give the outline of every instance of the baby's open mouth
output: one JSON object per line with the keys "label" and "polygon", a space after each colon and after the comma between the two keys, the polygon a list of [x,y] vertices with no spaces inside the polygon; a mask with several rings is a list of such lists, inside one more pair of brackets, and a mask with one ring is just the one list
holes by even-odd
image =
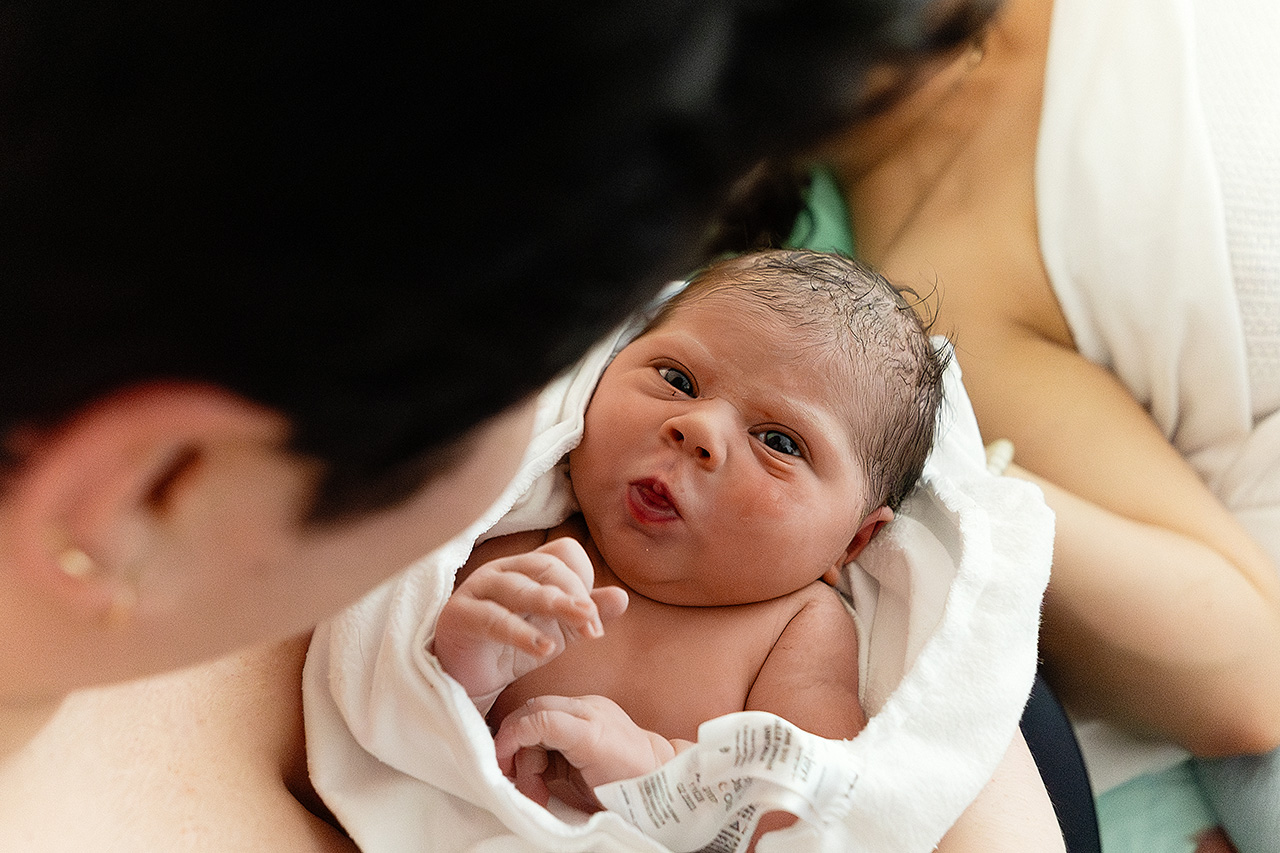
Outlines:
{"label": "baby's open mouth", "polygon": [[664,484],[656,480],[642,480],[631,483],[628,492],[628,505],[633,515],[640,521],[651,522],[670,520],[681,516],[670,492]]}

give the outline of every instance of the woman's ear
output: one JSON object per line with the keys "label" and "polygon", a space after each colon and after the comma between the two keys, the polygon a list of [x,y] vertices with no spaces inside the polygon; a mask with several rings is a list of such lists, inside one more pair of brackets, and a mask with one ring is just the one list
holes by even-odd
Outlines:
{"label": "woman's ear", "polygon": [[211,385],[171,382],[129,387],[101,397],[51,429],[22,431],[9,439],[17,461],[0,496],[0,512],[10,553],[3,556],[32,592],[48,597],[50,603],[83,614],[119,618],[137,601],[140,581],[152,552],[161,550],[169,518],[186,491],[198,486],[209,449],[230,442],[266,442],[278,445],[288,436],[287,421],[280,415]]}
{"label": "woman's ear", "polygon": [[854,560],[883,526],[893,519],[894,515],[893,511],[887,506],[880,506],[867,515],[863,520],[857,532],[846,548],[839,564],[831,568],[824,576],[824,580],[833,585],[839,580],[843,566]]}

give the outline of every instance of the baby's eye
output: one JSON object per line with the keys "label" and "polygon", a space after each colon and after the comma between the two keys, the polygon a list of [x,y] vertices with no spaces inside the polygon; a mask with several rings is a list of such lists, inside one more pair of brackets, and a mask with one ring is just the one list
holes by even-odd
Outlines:
{"label": "baby's eye", "polygon": [[670,367],[662,367],[657,369],[660,376],[669,384],[684,394],[691,397],[696,396],[696,389],[692,381],[685,373],[678,369]]}
{"label": "baby's eye", "polygon": [[766,446],[775,451],[789,455],[798,456],[802,455],[799,445],[793,438],[782,432],[774,430],[763,431],[759,436]]}

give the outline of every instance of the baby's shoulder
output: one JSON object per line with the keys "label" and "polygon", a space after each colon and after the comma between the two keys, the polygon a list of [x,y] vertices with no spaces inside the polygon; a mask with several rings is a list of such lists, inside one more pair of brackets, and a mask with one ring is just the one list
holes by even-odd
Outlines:
{"label": "baby's shoulder", "polygon": [[738,626],[739,635],[754,635],[767,644],[767,648],[775,648],[779,645],[802,645],[816,643],[846,646],[857,643],[856,626],[850,610],[839,593],[825,582],[818,581],[781,597],[742,608],[725,608],[732,613],[727,622]]}
{"label": "baby's shoulder", "polygon": [[845,600],[835,588],[823,581],[818,580],[786,596],[788,609],[795,613],[804,611],[816,617],[850,619],[851,615]]}
{"label": "baby's shoulder", "polygon": [[778,602],[781,606],[779,614],[781,627],[775,642],[820,642],[838,645],[857,644],[856,627],[850,609],[838,591],[823,581],[817,581],[788,595]]}
{"label": "baby's shoulder", "polygon": [[549,541],[548,530],[530,530],[498,536],[481,542],[474,547],[467,562],[467,566],[478,565],[499,558],[532,551]]}
{"label": "baby's shoulder", "polygon": [[853,620],[837,590],[819,581],[788,596],[791,614],[776,638],[752,685],[745,708],[772,712],[813,733],[830,738],[851,738],[865,725],[865,716],[859,702],[858,665],[858,637]]}

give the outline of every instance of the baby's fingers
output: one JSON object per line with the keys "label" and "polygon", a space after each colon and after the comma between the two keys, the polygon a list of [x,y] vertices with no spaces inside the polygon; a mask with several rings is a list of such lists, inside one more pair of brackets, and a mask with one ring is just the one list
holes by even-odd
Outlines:
{"label": "baby's fingers", "polygon": [[[639,775],[631,770],[637,767],[647,773],[654,763],[647,732],[639,728],[615,702],[603,696],[568,697],[544,694],[532,699],[503,719],[495,738],[495,747],[500,765],[506,773],[519,750],[534,747],[558,753],[585,777],[589,788],[602,782]],[[643,755],[637,761],[635,755],[637,743]]]}
{"label": "baby's fingers", "polygon": [[606,586],[594,589],[591,593],[591,598],[595,602],[598,615],[602,622],[606,622],[618,617],[626,611],[629,601],[627,592],[618,586]]}
{"label": "baby's fingers", "polygon": [[525,652],[535,658],[545,657],[556,650],[556,640],[520,615],[489,599],[465,597],[455,597],[450,603],[449,608],[442,613],[440,623],[437,628],[437,654],[441,653],[441,637],[458,635],[484,639]]}
{"label": "baby's fingers", "polygon": [[594,724],[582,714],[582,702],[568,697],[542,696],[531,700],[524,706],[514,711],[503,720],[494,738],[499,765],[508,776],[512,775],[515,757],[521,750],[537,747],[546,750],[557,750],[570,755],[577,752],[583,741],[593,741]]}
{"label": "baby's fingers", "polygon": [[589,557],[580,542],[568,537],[562,537],[550,541],[530,553],[543,554],[555,559],[577,578],[577,588],[584,594],[592,589],[594,582],[594,568]]}
{"label": "baby's fingers", "polygon": [[519,750],[513,758],[513,772],[509,775],[518,790],[530,799],[545,807],[550,800],[550,792],[543,777],[549,763],[547,751],[536,746]]}
{"label": "baby's fingers", "polygon": [[596,604],[589,595],[571,593],[560,586],[541,582],[520,571],[497,571],[473,575],[458,593],[464,597],[490,601],[523,618],[547,620],[559,624],[567,635],[594,637],[602,636],[603,628]]}

